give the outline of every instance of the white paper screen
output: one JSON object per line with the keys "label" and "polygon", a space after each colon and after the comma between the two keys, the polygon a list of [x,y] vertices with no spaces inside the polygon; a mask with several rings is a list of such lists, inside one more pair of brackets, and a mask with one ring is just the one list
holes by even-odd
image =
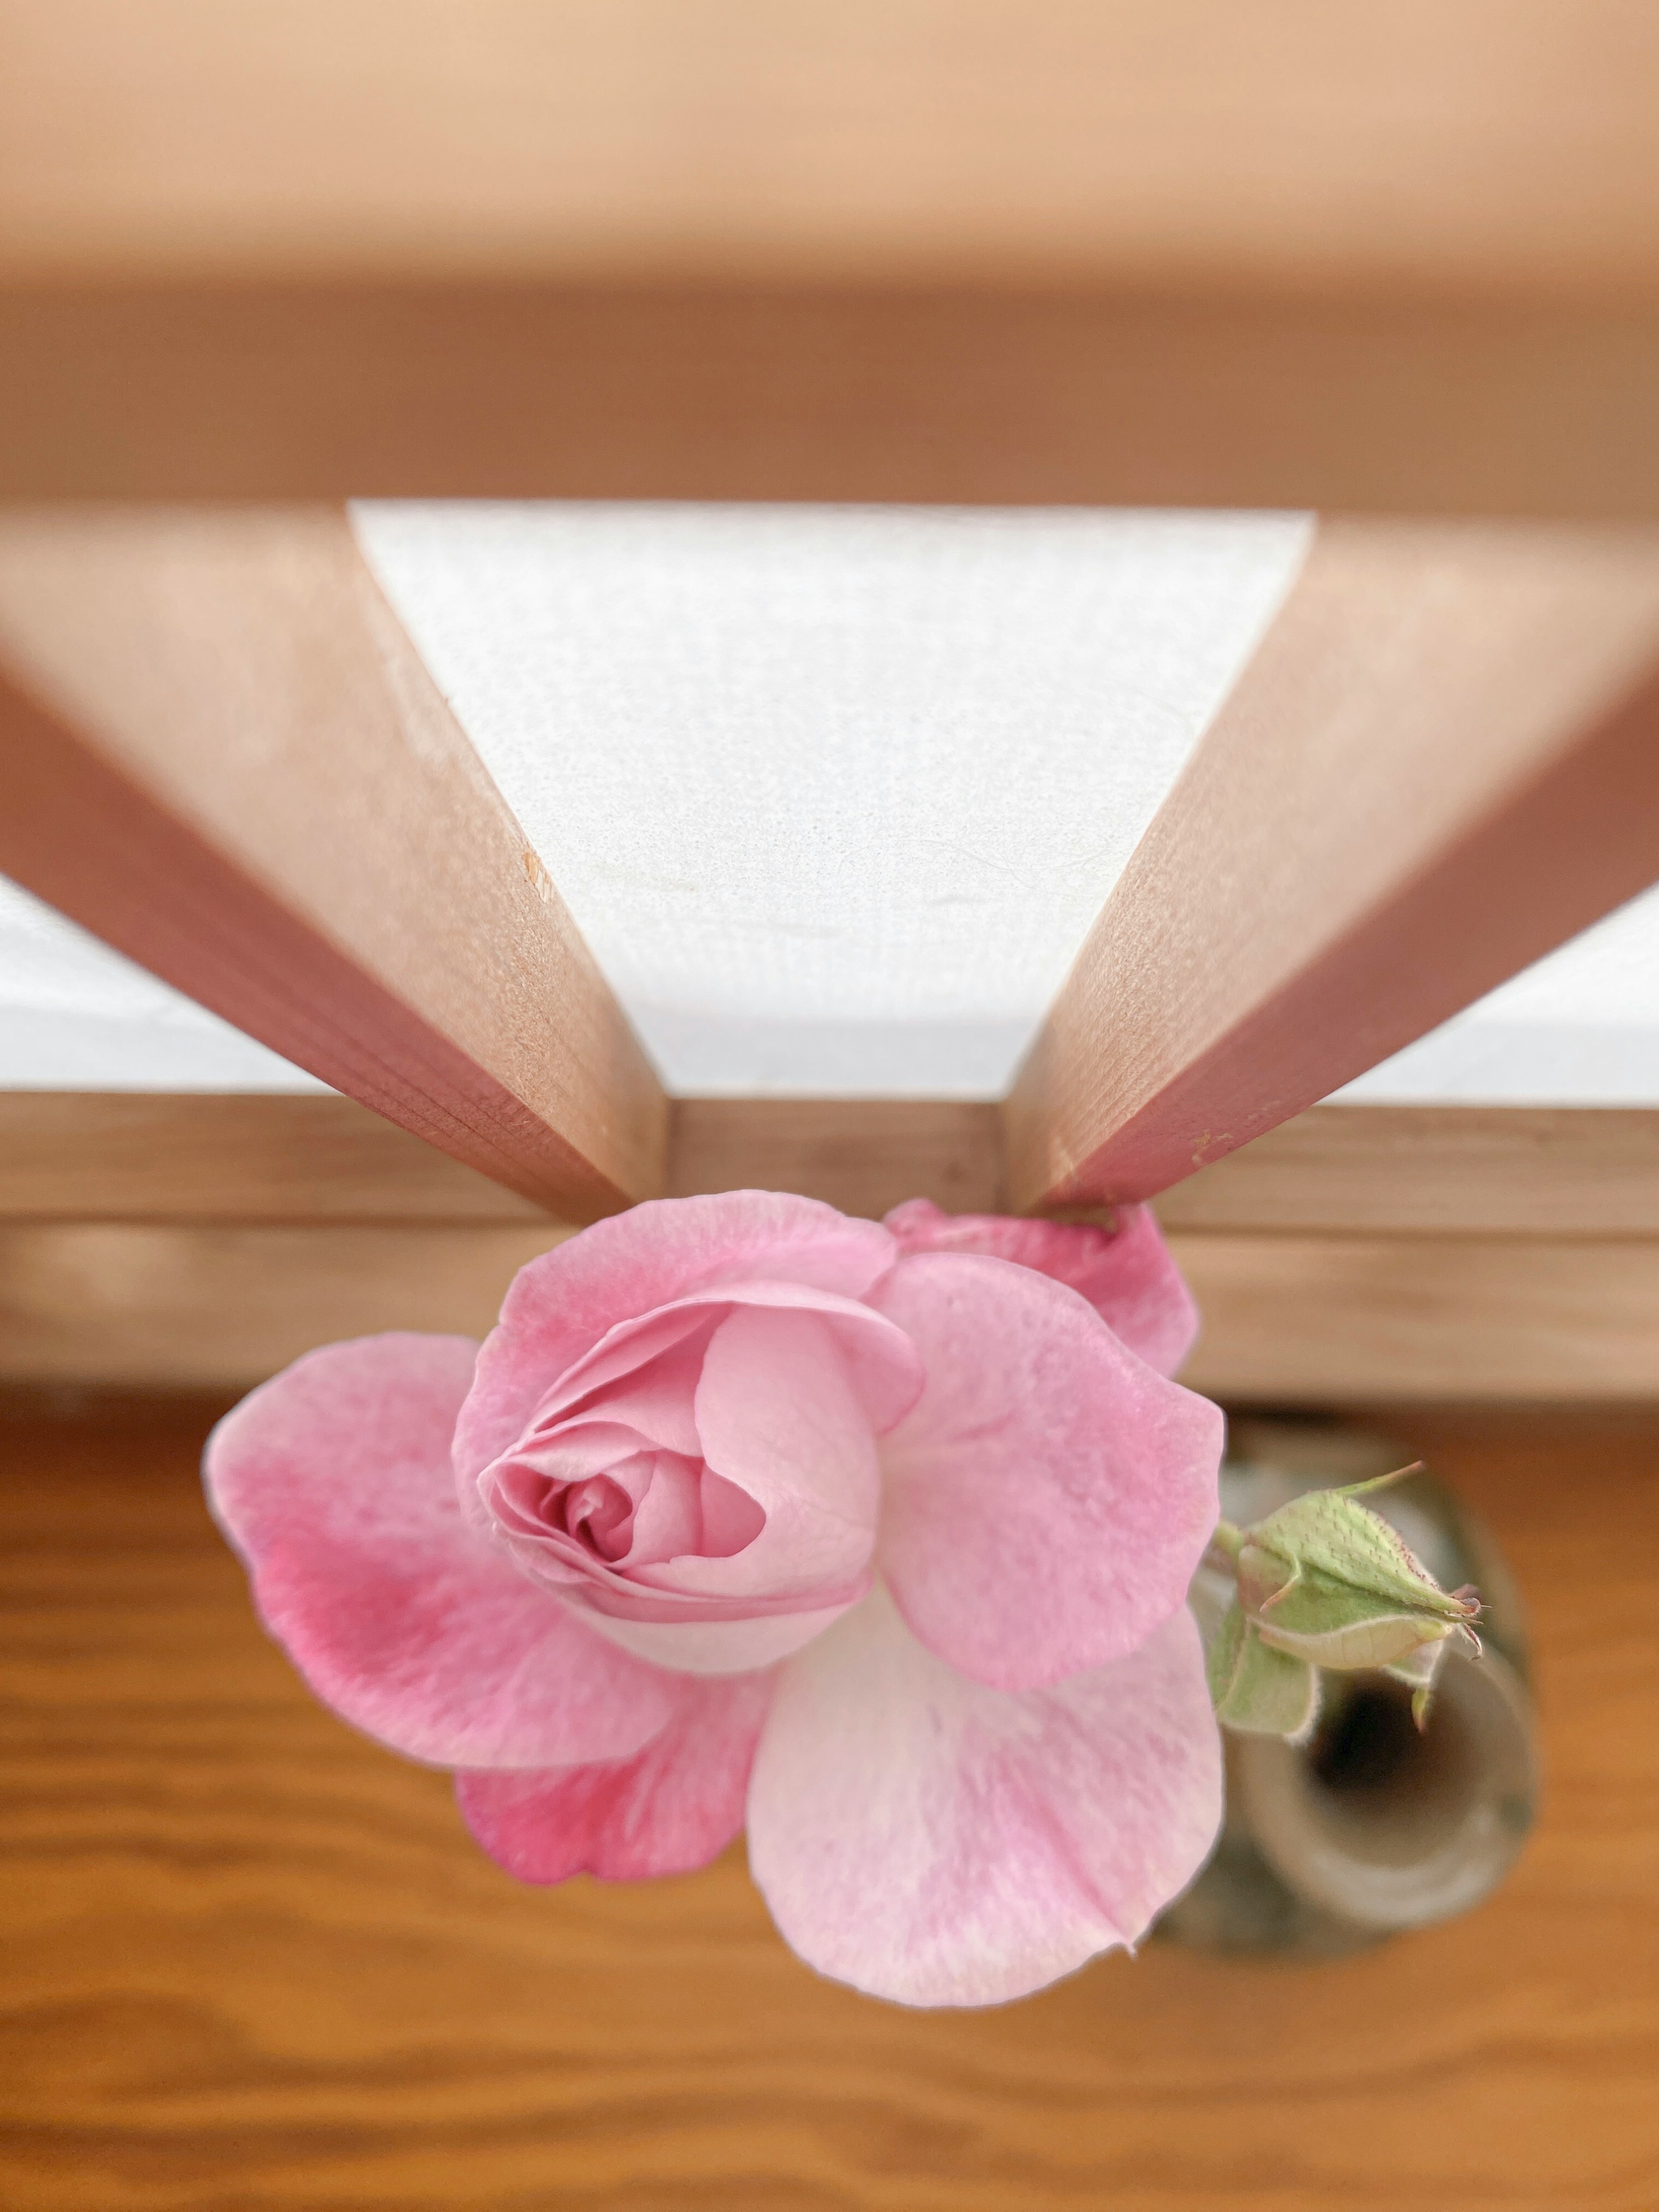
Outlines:
{"label": "white paper screen", "polygon": [[[354,510],[360,540],[411,635],[520,817],[673,1090],[687,1091],[992,1097],[1000,1093],[1134,843],[1295,577],[1312,532],[1307,518],[1279,515],[561,505],[372,504]],[[1659,1105],[1659,891],[1626,908],[1338,1095],[1343,1098]],[[58,1089],[269,1090],[315,1087],[313,1080],[0,881],[0,1085]]]}
{"label": "white paper screen", "polygon": [[1000,1094],[1131,850],[1294,578],[1311,533],[1306,518],[1275,515],[646,506],[370,504],[354,510],[360,541],[407,629],[540,854],[672,1090],[685,1092],[991,1097]]}

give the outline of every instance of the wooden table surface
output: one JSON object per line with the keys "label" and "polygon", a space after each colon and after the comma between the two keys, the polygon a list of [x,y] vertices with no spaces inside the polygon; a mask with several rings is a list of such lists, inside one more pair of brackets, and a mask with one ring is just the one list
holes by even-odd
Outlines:
{"label": "wooden table surface", "polygon": [[1297,1968],[1148,1950],[1103,1961],[1038,1999],[981,2014],[911,2014],[817,1980],[781,1947],[747,1881],[740,1846],[704,1875],[646,1887],[517,1887],[468,1844],[442,1776],[400,1763],[314,1706],[251,1619],[241,1575],[205,1518],[194,1469],[211,1407],[198,1401],[49,1403],[22,1397],[0,1419],[5,1632],[4,1977],[0,1978],[0,2203],[17,2212],[235,2212],[702,2207],[811,2212],[1110,2207],[1116,2212],[1329,2212],[1330,2207],[1652,2212],[1659,2187],[1659,1429],[1390,1417],[1494,1522],[1530,1594],[1543,1686],[1548,1789],[1543,1825],[1505,1892],[1466,1920],[1342,1963]]}

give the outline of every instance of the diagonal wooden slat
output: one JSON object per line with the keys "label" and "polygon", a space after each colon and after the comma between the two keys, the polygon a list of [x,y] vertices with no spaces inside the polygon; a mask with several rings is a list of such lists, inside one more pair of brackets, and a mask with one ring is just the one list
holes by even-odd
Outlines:
{"label": "diagonal wooden slat", "polygon": [[1562,529],[1347,522],[1322,526],[1303,575],[1115,888],[1018,1079],[1006,1107],[1012,1199],[1023,1207],[1084,1206],[1151,1196],[1325,1097],[1659,877],[1659,536]]}
{"label": "diagonal wooden slat", "polygon": [[0,515],[0,868],[172,983],[382,1115],[569,1220],[612,1211],[660,1188],[667,1109],[652,1071],[561,901],[362,562],[337,511],[71,512]]}

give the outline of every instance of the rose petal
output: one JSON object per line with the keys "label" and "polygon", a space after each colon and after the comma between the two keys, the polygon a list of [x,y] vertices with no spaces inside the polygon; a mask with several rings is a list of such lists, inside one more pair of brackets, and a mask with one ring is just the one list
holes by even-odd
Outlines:
{"label": "rose petal", "polygon": [[1001,1258],[1041,1272],[1077,1291],[1139,1358],[1164,1375],[1175,1373],[1192,1347],[1199,1329],[1198,1311],[1149,1207],[1121,1206],[1115,1231],[1009,1217],[946,1214],[927,1200],[916,1198],[892,1210],[884,1222],[905,1252],[961,1251]]}
{"label": "rose petal", "polygon": [[700,1451],[693,1411],[695,1395],[708,1328],[699,1328],[690,1340],[678,1344],[603,1391],[593,1415],[577,1414],[566,1429],[594,1417],[628,1426],[660,1448],[695,1458]]}
{"label": "rose petal", "polygon": [[505,1299],[499,1325],[486,1340],[457,1437],[457,1465],[473,1476],[514,1443],[550,1381],[559,1377],[617,1324],[641,1316],[715,1281],[767,1277],[817,1287],[858,1299],[892,1262],[897,1250],[884,1230],[810,1200],[781,1194],[744,1191],[680,1200],[651,1201],[594,1224],[520,1269]]}
{"label": "rose petal", "polygon": [[[846,1332],[809,1313],[742,1309],[732,1311],[711,1340],[695,1403],[697,1424],[708,1468],[745,1492],[766,1514],[765,1525],[749,1547],[726,1559],[691,1559],[655,1570],[647,1577],[653,1586],[712,1594],[787,1596],[843,1588],[868,1565],[881,1501],[875,1433],[844,1355]],[[918,1372],[915,1347],[898,1328],[860,1308],[866,1334],[894,1358],[906,1385]]]}
{"label": "rose petal", "polygon": [[921,2005],[983,2005],[1036,1990],[1111,1945],[1132,1943],[1201,1865],[1220,1820],[1222,1760],[1195,1626],[1183,1607],[1130,1656],[1044,1690],[1014,1696],[969,1684],[911,1638],[879,1585],[866,1602],[781,1669],[750,1778],[748,1817],[750,1867],[786,1940],[811,1965],[873,1996]]}
{"label": "rose petal", "polygon": [[441,1765],[524,1766],[626,1755],[653,1736],[674,1709],[677,1685],[601,1640],[515,1569],[502,1548],[471,1534],[462,1518],[449,1460],[450,1437],[477,1349],[466,1339],[396,1334],[332,1345],[307,1355],[244,1400],[212,1432],[204,1464],[210,1504],[250,1569],[260,1614],[316,1692],[345,1718],[403,1753]]}
{"label": "rose petal", "polygon": [[766,1674],[689,1686],[667,1727],[629,1759],[532,1772],[464,1772],[457,1777],[457,1795],[465,1823],[483,1849],[510,1874],[525,1881],[552,1884],[584,1871],[611,1880],[630,1880],[690,1871],[709,1863],[742,1828],[747,1780],[774,1679]]}
{"label": "rose petal", "polygon": [[662,1452],[653,1458],[649,1482],[633,1514],[629,1544],[607,1555],[618,1567],[654,1564],[702,1547],[703,1538],[702,1496],[704,1471],[698,1461]]}
{"label": "rose petal", "polygon": [[701,1604],[693,1600],[660,1600],[653,1617],[646,1611],[650,1598],[629,1599],[629,1611],[620,1615],[593,1603],[592,1586],[568,1594],[580,1620],[607,1641],[653,1666],[687,1674],[728,1676],[767,1668],[801,1650],[862,1598],[870,1585],[866,1572],[842,1601],[814,1610],[738,1611],[738,1602]]}
{"label": "rose petal", "polygon": [[1005,1690],[1023,1690],[1104,1664],[1132,1650],[1181,1603],[1216,1522],[1224,1420],[1216,1407],[1158,1375],[1129,1352],[1076,1292],[1030,1269],[975,1255],[927,1254],[903,1259],[872,1296],[916,1344],[928,1374],[923,1397],[881,1445],[885,1484],[879,1565],[908,1623],[930,1649],[977,1681]]}
{"label": "rose petal", "polygon": [[696,1417],[708,1466],[747,1494],[766,1516],[752,1542],[726,1557],[680,1557],[568,1591],[569,1601],[592,1607],[594,1626],[633,1651],[673,1669],[734,1672],[764,1664],[794,1650],[864,1594],[880,1502],[880,1473],[865,1392],[858,1387],[844,1348],[849,1334],[881,1349],[893,1362],[897,1383],[908,1395],[916,1370],[915,1350],[902,1333],[864,1307],[831,1316],[779,1307],[738,1306],[711,1338],[696,1399]]}
{"label": "rose petal", "polygon": [[[613,1416],[612,1406],[629,1407],[664,1362],[672,1362],[675,1376],[699,1376],[713,1334],[734,1310],[743,1308],[815,1315],[836,1331],[842,1358],[870,1423],[879,1434],[895,1425],[919,1395],[922,1379],[920,1364],[895,1329],[873,1315],[871,1305],[813,1285],[757,1278],[689,1292],[684,1299],[616,1328],[542,1396],[534,1411],[534,1432],[586,1419],[633,1419],[632,1413]],[[682,1364],[690,1353],[696,1367]]]}

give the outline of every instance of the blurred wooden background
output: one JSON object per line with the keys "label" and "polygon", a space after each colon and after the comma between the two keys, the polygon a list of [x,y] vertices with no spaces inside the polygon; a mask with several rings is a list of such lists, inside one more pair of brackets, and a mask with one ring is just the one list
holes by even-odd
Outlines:
{"label": "blurred wooden background", "polygon": [[1541,1686],[1547,1783],[1543,1822],[1505,1891],[1465,1920],[1334,1966],[1224,1962],[1150,1946],[1137,1961],[1112,1957],[1033,2001],[983,2014],[909,2014],[817,1979],[781,1947],[747,1881],[740,1846],[703,1875],[646,1887],[518,1888],[470,1846],[442,1776],[403,1764],[316,1707],[252,1620],[240,1571],[206,1520],[195,1468],[214,1403],[33,1392],[0,1401],[5,1761],[0,2200],[13,2212],[565,2212],[565,2208],[754,2208],[754,2212],[1310,2212],[1448,2203],[1465,2212],[1651,2212],[1659,2186],[1659,1632],[1650,1589],[1659,1528],[1659,1422],[1458,1413],[1389,1417],[1492,1522],[1530,1595]]}

